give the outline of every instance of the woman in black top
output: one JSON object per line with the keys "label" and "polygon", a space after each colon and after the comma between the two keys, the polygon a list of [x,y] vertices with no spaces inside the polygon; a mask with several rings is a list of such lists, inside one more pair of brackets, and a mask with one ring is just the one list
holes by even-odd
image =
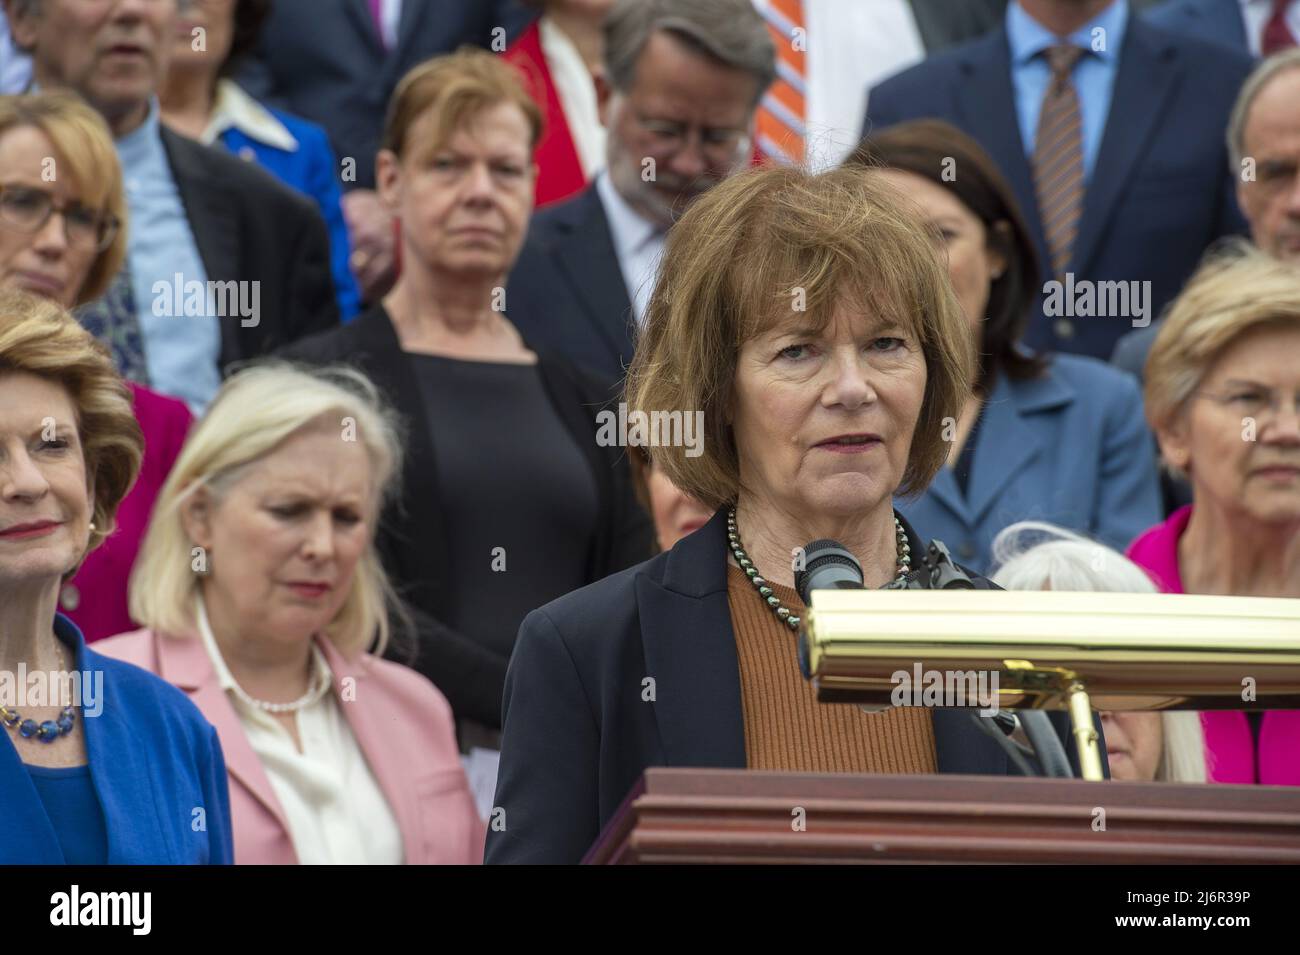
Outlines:
{"label": "woman in black top", "polygon": [[536,168],[531,158],[540,130],[540,114],[508,65],[484,51],[465,51],[429,61],[410,72],[395,91],[377,164],[378,192],[399,220],[403,271],[392,292],[353,323],[295,345],[287,356],[315,363],[348,361],[371,375],[406,416],[409,430],[402,501],[387,514],[380,533],[385,562],[417,616],[420,639],[414,666],[438,685],[455,709],[462,745],[496,746],[506,667],[522,617],[536,607],[648,556],[651,530],[630,489],[624,448],[597,445],[597,413],[614,390],[557,357],[531,350],[505,315],[504,285],[528,227]]}

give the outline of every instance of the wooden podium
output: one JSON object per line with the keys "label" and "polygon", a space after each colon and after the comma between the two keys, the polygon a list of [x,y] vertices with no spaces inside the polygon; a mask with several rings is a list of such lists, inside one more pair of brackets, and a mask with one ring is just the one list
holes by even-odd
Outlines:
{"label": "wooden podium", "polygon": [[583,860],[593,864],[679,863],[1010,863],[1205,864],[1300,863],[1300,788],[1064,780],[1034,778],[945,775],[916,776],[811,774],[651,767],[641,778]]}

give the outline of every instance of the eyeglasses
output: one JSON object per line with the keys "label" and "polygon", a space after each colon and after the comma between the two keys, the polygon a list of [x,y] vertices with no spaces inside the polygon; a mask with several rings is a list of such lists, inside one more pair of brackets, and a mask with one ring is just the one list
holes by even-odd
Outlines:
{"label": "eyeglasses", "polygon": [[28,186],[0,185],[0,223],[28,234],[34,234],[42,230],[56,211],[62,215],[68,244],[82,249],[104,252],[116,238],[121,222],[114,216],[75,202],[58,204],[52,194],[44,190]]}
{"label": "eyeglasses", "polygon": [[1263,191],[1269,193],[1288,191],[1294,188],[1298,171],[1300,173],[1300,164],[1291,159],[1260,159],[1257,164],[1253,183]]}
{"label": "eyeglasses", "polygon": [[[1248,417],[1258,420],[1266,411],[1275,416],[1279,415],[1285,399],[1282,394],[1266,388],[1241,387],[1222,393],[1198,391],[1196,395],[1213,401],[1220,406],[1244,418]],[[1291,407],[1296,415],[1300,417],[1300,391],[1292,396]]]}
{"label": "eyeglasses", "polygon": [[747,150],[749,142],[748,130],[725,127],[696,126],[671,120],[663,120],[645,116],[638,111],[634,111],[639,126],[655,143],[655,151],[671,155],[681,150],[691,137],[692,132],[697,130],[702,151],[721,159],[731,158],[738,152]]}

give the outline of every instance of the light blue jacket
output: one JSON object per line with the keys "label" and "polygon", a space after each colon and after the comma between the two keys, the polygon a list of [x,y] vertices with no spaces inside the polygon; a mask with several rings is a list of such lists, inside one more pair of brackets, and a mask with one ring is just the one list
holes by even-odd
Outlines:
{"label": "light blue jacket", "polygon": [[926,539],[943,540],[957,562],[984,575],[992,572],[991,544],[999,530],[1020,520],[1043,520],[1086,534],[1122,552],[1136,536],[1162,520],[1155,444],[1146,424],[1138,385],[1133,377],[1090,357],[1056,354],[1044,376],[1030,381],[1010,381],[1000,374],[983,410],[966,496],[949,468],[943,468],[927,490],[916,499],[898,499],[897,507]]}
{"label": "light blue jacket", "polygon": [[[182,691],[137,666],[102,656],[89,648],[70,619],[58,614],[54,632],[75,654],[78,672],[102,673],[102,701],[96,716],[83,707],[77,718],[82,721],[92,780],[105,819],[108,841],[107,864],[229,864],[234,860],[226,768],[216,732]],[[0,740],[0,864],[64,864],[60,842],[16,747],[47,745],[31,740],[14,740],[14,730],[0,728],[6,738]]]}

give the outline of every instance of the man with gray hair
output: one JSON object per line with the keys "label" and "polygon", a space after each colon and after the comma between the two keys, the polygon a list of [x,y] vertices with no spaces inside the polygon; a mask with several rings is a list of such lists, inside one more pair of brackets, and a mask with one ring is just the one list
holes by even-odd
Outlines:
{"label": "man with gray hair", "polygon": [[[1300,49],[1290,49],[1260,62],[1242,86],[1230,116],[1226,137],[1232,172],[1236,180],[1236,199],[1249,225],[1251,240],[1265,253],[1300,267]],[[1147,355],[1160,325],[1154,322],[1150,327],[1130,333],[1118,341],[1111,362],[1141,378]]]}
{"label": "man with gray hair", "polygon": [[645,313],[666,231],[697,196],[746,166],[752,154],[751,132],[755,107],[775,75],[775,52],[766,25],[749,0],[619,0],[605,21],[604,72],[595,76],[600,117],[607,131],[606,167],[579,196],[541,212],[535,219],[506,291],[506,312],[529,342],[551,348],[612,382],[621,379],[632,354],[634,328]]}

